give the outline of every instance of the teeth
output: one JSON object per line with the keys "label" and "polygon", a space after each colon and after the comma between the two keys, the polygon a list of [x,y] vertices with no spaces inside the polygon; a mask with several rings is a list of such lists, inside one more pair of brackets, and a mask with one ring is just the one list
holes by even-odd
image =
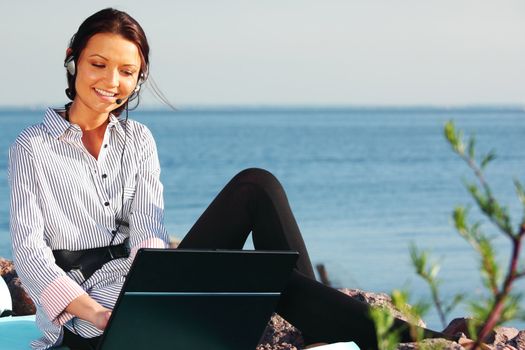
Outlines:
{"label": "teeth", "polygon": [[107,91],[96,88],[94,89],[100,94],[104,96],[111,97],[115,96],[117,94],[108,92]]}

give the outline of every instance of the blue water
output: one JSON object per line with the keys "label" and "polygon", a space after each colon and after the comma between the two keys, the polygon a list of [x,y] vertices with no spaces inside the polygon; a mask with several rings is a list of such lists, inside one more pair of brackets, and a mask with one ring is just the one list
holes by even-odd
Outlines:
{"label": "blue water", "polygon": [[[501,202],[509,206],[517,225],[523,212],[515,195],[512,180],[516,178],[525,181],[525,111],[516,109],[393,109],[297,108],[184,110],[176,113],[155,111],[132,112],[132,117],[148,125],[156,138],[162,170],[162,179],[165,186],[166,226],[173,236],[182,237],[226,182],[237,172],[248,167],[263,167],[274,173],[283,183],[314,263],[324,263],[334,284],[338,286],[388,292],[393,289],[409,285],[415,297],[428,297],[427,289],[415,275],[409,261],[408,244],[414,240],[420,247],[430,249],[441,264],[442,290],[446,298],[457,292],[467,292],[474,297],[482,290],[475,257],[470,248],[453,229],[450,216],[452,209],[459,204],[473,204],[462,184],[462,179],[472,179],[471,173],[460,159],[453,154],[441,133],[446,120],[454,119],[458,127],[477,136],[479,153],[495,148],[499,157],[488,169],[487,176]],[[0,199],[0,256],[11,257],[8,228],[8,191],[6,175],[8,146],[25,126],[40,122],[43,110],[0,110]],[[505,239],[495,239],[503,263],[510,249]],[[441,328],[434,313],[425,317],[430,327]],[[487,232],[497,233],[490,224],[483,224]],[[472,215],[478,219],[482,218],[473,206]],[[525,323],[513,322],[516,327],[525,328]],[[466,312],[459,308],[454,315],[461,315]],[[522,289],[525,285],[522,280],[517,287]]]}

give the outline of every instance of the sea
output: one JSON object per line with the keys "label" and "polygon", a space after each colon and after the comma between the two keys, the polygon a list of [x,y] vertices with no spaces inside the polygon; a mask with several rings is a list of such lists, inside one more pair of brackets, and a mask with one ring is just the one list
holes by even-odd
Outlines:
{"label": "sea", "polygon": [[[130,112],[130,117],[147,125],[155,136],[161,166],[165,200],[165,224],[171,236],[181,239],[230,178],[243,169],[253,167],[263,168],[273,173],[283,185],[314,264],[323,264],[334,287],[359,288],[369,291],[390,293],[394,289],[410,290],[411,302],[431,301],[429,288],[416,274],[410,260],[409,247],[413,243],[430,254],[429,260],[439,264],[440,293],[443,300],[450,301],[456,293],[465,293],[467,300],[477,300],[487,293],[480,276],[478,255],[455,230],[451,215],[456,206],[468,207],[472,223],[479,222],[483,231],[492,237],[504,272],[508,268],[511,244],[480,212],[464,186],[476,180],[466,163],[455,154],[445,139],[443,127],[450,119],[466,136],[475,136],[477,159],[493,149],[497,158],[487,166],[485,175],[497,199],[508,208],[516,228],[522,220],[525,210],[515,193],[514,180],[525,182],[525,110],[515,106],[446,108],[436,107],[348,107],[334,106],[312,107],[276,107],[236,106],[231,107],[188,107],[175,111],[138,109]],[[0,115],[0,256],[11,258],[9,227],[8,147],[24,127],[41,122],[45,108],[20,109],[2,108]],[[430,328],[442,329],[436,313],[432,308],[424,318]],[[448,319],[468,314],[466,301],[448,315]],[[525,321],[512,321],[508,325],[525,329]],[[525,281],[518,281],[515,291],[524,291]],[[249,240],[244,248],[254,249]],[[525,264],[522,248],[521,265]]]}

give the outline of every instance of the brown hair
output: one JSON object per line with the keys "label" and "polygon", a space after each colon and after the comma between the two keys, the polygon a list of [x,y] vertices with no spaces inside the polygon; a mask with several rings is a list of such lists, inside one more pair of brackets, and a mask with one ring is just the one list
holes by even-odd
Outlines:
{"label": "brown hair", "polygon": [[[149,45],[145,34],[139,23],[127,13],[111,8],[106,8],[88,17],[80,26],[77,31],[70,40],[68,54],[65,59],[65,63],[72,55],[76,65],[82,51],[86,46],[90,38],[96,34],[101,33],[108,33],[117,34],[134,43],[138,48],[141,61],[141,68],[139,72],[139,79],[146,80],[148,75],[149,61]],[[75,75],[71,75],[68,71],[67,76],[68,87],[65,94],[72,100],[76,97],[75,84]],[[118,116],[125,107],[122,105],[111,112]],[[129,97],[129,101],[133,100],[139,97],[139,93],[135,92]]]}

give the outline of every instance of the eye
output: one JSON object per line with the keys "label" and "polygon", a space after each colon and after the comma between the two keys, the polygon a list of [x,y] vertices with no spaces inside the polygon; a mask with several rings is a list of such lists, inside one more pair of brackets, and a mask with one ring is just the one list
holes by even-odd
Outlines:
{"label": "eye", "polygon": [[102,64],[92,63],[92,66],[99,68],[104,68],[104,65]]}
{"label": "eye", "polygon": [[133,72],[124,70],[123,72],[122,70],[122,73],[128,76],[131,76],[135,73]]}

